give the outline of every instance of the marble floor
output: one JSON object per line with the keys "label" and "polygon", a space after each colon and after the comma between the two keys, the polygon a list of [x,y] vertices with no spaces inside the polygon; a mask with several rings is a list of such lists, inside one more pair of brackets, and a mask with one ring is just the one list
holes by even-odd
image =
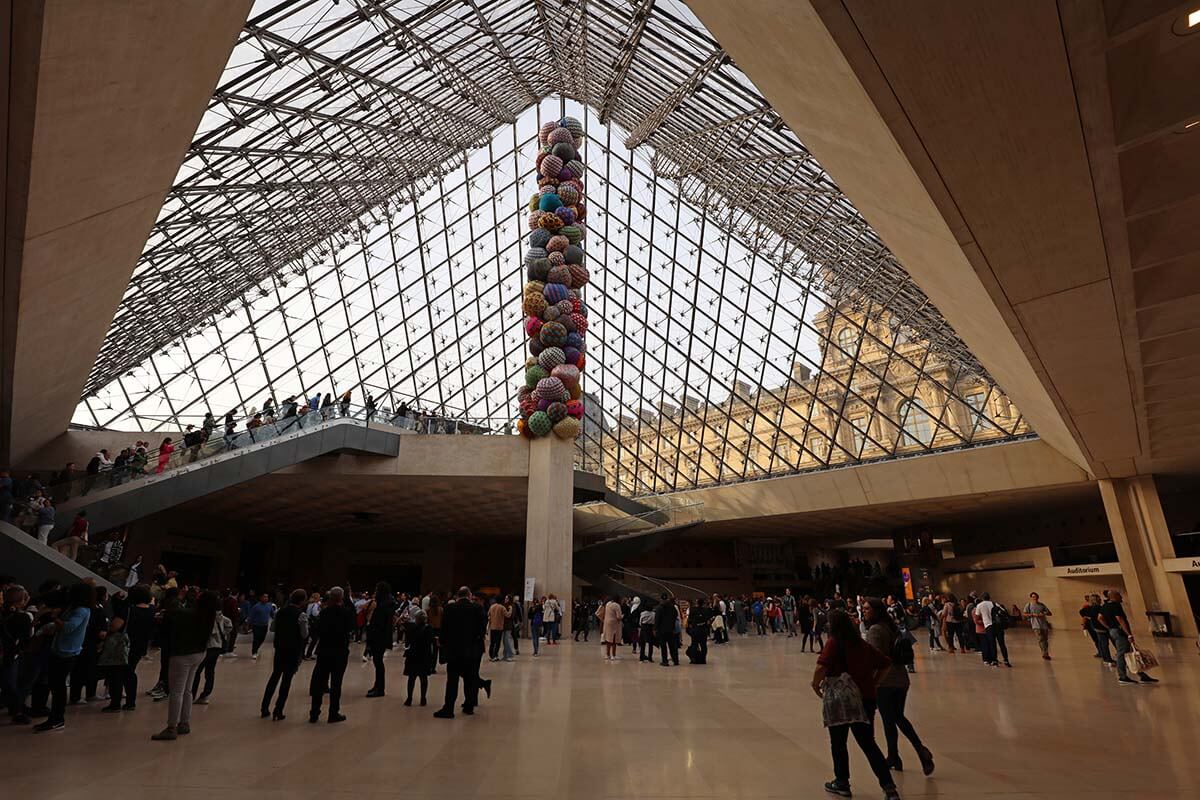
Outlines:
{"label": "marble floor", "polygon": [[[808,686],[815,656],[799,652],[798,639],[747,637],[713,650],[708,666],[659,667],[628,658],[608,664],[597,644],[564,644],[533,659],[526,648],[515,663],[483,664],[496,689],[475,716],[446,721],[431,718],[433,708],[403,707],[401,659],[389,658],[390,695],[379,700],[363,698],[372,671],[355,653],[346,679],[345,724],[308,725],[304,691],[312,663],[303,664],[284,723],[258,719],[258,701],[270,667],[269,645],[260,662],[241,657],[220,662],[212,704],[195,708],[191,735],[173,743],[148,740],[164,723],[166,707],[143,696],[135,713],[99,714],[99,704],[69,707],[66,731],[33,736],[29,728],[0,724],[0,798],[79,800],[121,796],[203,800],[396,797],[549,800],[585,798],[821,798],[832,770],[818,702]],[[995,798],[999,800],[1200,797],[1200,775],[1195,768],[1200,731],[1200,660],[1193,642],[1153,643],[1163,663],[1157,687],[1123,687],[1095,660],[1080,633],[1059,632],[1054,639],[1055,661],[1042,662],[1028,634],[1010,634],[1014,670],[983,668],[975,656],[919,653],[908,712],[937,758],[937,772],[926,779],[903,741],[908,770],[896,777],[904,798]],[[864,761],[851,745],[855,796],[882,796]],[[432,679],[431,694],[439,699],[445,683],[440,673]]]}

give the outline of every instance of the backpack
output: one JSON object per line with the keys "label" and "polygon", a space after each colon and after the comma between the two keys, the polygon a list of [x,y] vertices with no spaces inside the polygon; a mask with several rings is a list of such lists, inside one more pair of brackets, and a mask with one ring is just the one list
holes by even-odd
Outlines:
{"label": "backpack", "polygon": [[890,656],[893,663],[906,667],[915,664],[915,652],[913,646],[912,639],[908,636],[897,633],[892,644]]}
{"label": "backpack", "polygon": [[964,613],[963,608],[959,605],[955,604],[953,607],[953,617],[954,621],[964,621]]}
{"label": "backpack", "polygon": [[994,604],[992,610],[991,617],[993,626],[1000,630],[1006,629],[1010,621],[1010,614],[1002,604]]}

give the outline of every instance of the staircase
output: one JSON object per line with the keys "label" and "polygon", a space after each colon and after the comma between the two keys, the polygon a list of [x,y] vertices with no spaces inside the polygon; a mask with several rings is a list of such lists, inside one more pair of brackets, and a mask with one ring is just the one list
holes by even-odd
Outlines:
{"label": "staircase", "polygon": [[647,510],[616,521],[607,521],[576,532],[581,537],[598,539],[576,550],[573,559],[573,572],[607,594],[636,595],[656,598],[664,591],[675,595],[677,588],[688,593],[699,591],[682,584],[660,581],[620,566],[622,562],[662,546],[665,542],[683,535],[703,524],[703,504],[698,502],[678,503],[658,498],[660,502]]}
{"label": "staircase", "polygon": [[13,576],[33,594],[44,580],[53,579],[68,585],[88,579],[107,588],[111,594],[119,588],[82,564],[74,561],[12,524],[0,522],[0,572]]}
{"label": "staircase", "polygon": [[[369,420],[363,412],[327,419],[311,415],[314,421],[299,422],[297,417],[242,433],[229,441],[216,434],[198,448],[178,448],[162,474],[150,473],[116,485],[109,485],[69,499],[57,505],[56,528],[50,540],[69,529],[76,514],[85,510],[93,535],[286,467],[329,453],[350,453],[389,456],[398,456],[401,432],[394,427]],[[84,490],[82,486],[72,486],[76,492]],[[108,484],[108,476],[102,473],[101,479]]]}

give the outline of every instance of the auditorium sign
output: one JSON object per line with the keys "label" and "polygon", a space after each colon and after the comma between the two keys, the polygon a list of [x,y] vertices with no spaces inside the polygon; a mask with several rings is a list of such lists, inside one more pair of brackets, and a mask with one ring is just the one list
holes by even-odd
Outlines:
{"label": "auditorium sign", "polygon": [[1193,573],[1200,572],[1200,557],[1185,557],[1179,558],[1163,559],[1164,571],[1176,573]]}
{"label": "auditorium sign", "polygon": [[1067,578],[1112,575],[1121,575],[1121,568],[1119,562],[1054,567],[1045,570],[1050,577]]}

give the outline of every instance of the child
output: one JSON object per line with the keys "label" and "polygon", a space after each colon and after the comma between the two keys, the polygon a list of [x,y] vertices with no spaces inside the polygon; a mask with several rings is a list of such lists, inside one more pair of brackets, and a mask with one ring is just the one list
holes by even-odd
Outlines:
{"label": "child", "polygon": [[425,707],[427,700],[428,675],[432,672],[434,664],[434,637],[432,629],[428,626],[426,613],[418,608],[412,613],[410,626],[406,633],[404,657],[404,673],[407,677],[407,698],[404,702],[404,706],[411,706],[414,685],[419,678],[421,687],[420,705]]}
{"label": "child", "polygon": [[125,622],[123,618],[114,616],[109,624],[107,633],[103,638],[99,646],[99,655],[96,663],[101,676],[105,681],[109,698],[109,704],[100,710],[106,712],[121,711],[122,694],[126,681],[130,651],[130,639],[124,630]]}

